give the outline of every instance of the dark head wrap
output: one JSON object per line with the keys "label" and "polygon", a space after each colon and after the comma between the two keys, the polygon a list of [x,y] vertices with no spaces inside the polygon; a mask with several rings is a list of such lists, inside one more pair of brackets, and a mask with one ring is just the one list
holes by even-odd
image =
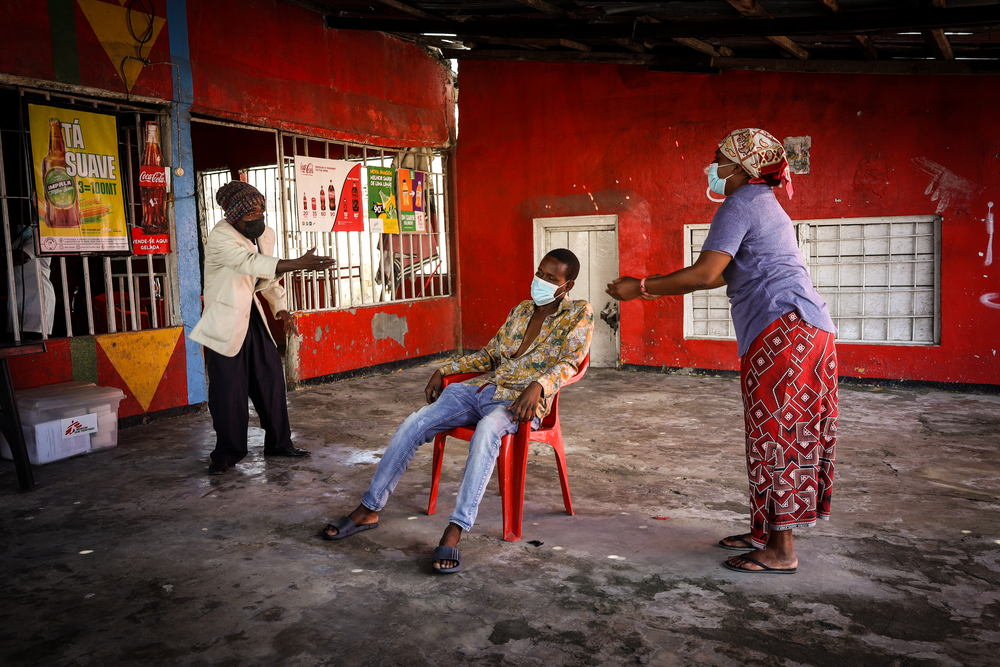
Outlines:
{"label": "dark head wrap", "polygon": [[216,194],[216,201],[223,210],[226,221],[232,223],[240,219],[258,205],[263,206],[266,198],[253,186],[243,181],[236,180],[228,182],[219,189]]}

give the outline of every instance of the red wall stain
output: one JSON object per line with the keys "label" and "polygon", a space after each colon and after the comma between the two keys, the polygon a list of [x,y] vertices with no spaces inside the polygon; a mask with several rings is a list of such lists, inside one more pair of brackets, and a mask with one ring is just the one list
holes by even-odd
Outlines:
{"label": "red wall stain", "polygon": [[51,339],[45,342],[46,351],[44,353],[12,357],[8,361],[14,387],[18,390],[65,382],[73,380],[73,368],[70,341],[66,339]]}
{"label": "red wall stain", "polygon": [[[298,351],[298,362],[293,375],[300,380],[312,378],[374,365],[453,350],[456,346],[457,304],[455,298],[441,298],[429,300],[355,309],[296,314],[291,336],[301,336]],[[376,316],[405,318],[407,329],[402,345],[392,338],[377,339],[373,331],[372,321]]]}
{"label": "red wall stain", "polygon": [[448,67],[417,46],[377,33],[326,29],[321,14],[275,0],[217,0],[210,3],[188,3],[191,60],[195,90],[193,111],[333,139],[347,139],[403,146],[446,145],[455,132],[451,103],[454,93]]}
{"label": "red wall stain", "polygon": [[[704,170],[722,136],[735,127],[762,126],[778,137],[812,136],[811,174],[794,176],[795,198],[778,197],[793,219],[935,214],[938,204],[924,193],[932,178],[918,167],[918,158],[933,161],[975,184],[977,190],[943,212],[941,255],[941,346],[839,345],[843,374],[850,376],[1000,384],[1000,311],[980,304],[980,295],[1000,291],[996,266],[985,267],[987,201],[1000,201],[1000,145],[991,116],[981,111],[1000,102],[1000,77],[822,75],[731,72],[715,75],[653,73],[638,67],[462,61],[461,134],[457,156],[457,232],[460,258],[463,346],[483,346],[503,319],[504,305],[526,297],[533,269],[532,217],[613,213],[618,215],[621,272],[638,276],[683,268],[683,224],[709,223],[717,205],[706,200]],[[624,363],[736,370],[736,343],[683,339],[683,299],[669,297],[653,302],[631,302],[622,305],[621,359]]]}

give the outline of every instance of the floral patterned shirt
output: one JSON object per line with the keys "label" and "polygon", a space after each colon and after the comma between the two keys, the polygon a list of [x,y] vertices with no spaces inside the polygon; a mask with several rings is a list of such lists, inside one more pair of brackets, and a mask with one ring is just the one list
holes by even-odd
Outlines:
{"label": "floral patterned shirt", "polygon": [[555,312],[545,318],[536,338],[520,357],[514,356],[521,346],[526,329],[536,307],[531,300],[523,301],[512,309],[505,322],[490,342],[481,350],[440,366],[441,375],[475,372],[487,373],[466,382],[475,386],[491,383],[497,386],[494,398],[498,400],[514,401],[533,380],[544,388],[537,415],[543,418],[549,411],[549,398],[555,394],[563,384],[575,374],[589,351],[594,327],[594,317],[591,305],[585,300],[570,300],[563,298]]}

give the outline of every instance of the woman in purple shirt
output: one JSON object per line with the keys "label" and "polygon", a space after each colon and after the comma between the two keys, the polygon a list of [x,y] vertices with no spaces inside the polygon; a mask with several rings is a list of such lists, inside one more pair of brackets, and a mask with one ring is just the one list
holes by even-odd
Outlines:
{"label": "woman in purple shirt", "polygon": [[741,385],[745,418],[747,467],[750,484],[751,524],[749,533],[727,537],[717,543],[722,548],[748,551],[723,562],[724,567],[744,573],[795,573],[798,563],[793,544],[793,528],[813,526],[818,518],[828,519],[834,475],[837,414],[837,360],[834,340],[835,328],[822,298],[815,291],[797,244],[794,226],[771,190],[782,184],[791,198],[792,190],[784,148],[771,134],[755,127],[732,131],[718,146],[713,163],[707,168],[710,200],[722,201],[696,263],[671,274],[643,278],[621,277],[608,285],[607,293],[619,300],[676,295],[727,285],[741,362]]}

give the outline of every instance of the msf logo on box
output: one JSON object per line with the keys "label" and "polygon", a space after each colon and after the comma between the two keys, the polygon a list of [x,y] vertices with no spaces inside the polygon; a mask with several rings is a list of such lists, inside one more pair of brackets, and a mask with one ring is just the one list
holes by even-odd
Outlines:
{"label": "msf logo on box", "polygon": [[67,418],[61,420],[61,429],[64,439],[98,432],[97,415],[93,413]]}

